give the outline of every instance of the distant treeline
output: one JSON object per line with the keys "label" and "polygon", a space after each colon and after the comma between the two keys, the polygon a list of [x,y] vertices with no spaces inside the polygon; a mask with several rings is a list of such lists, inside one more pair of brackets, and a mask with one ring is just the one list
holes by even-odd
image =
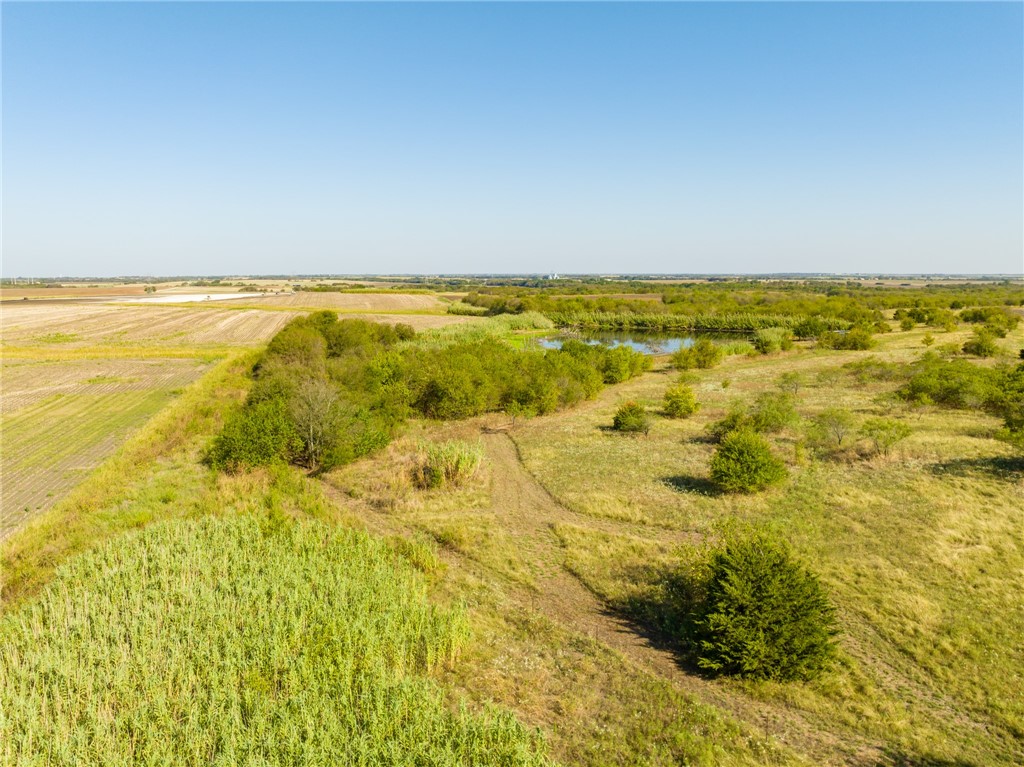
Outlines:
{"label": "distant treeline", "polygon": [[700,315],[711,314],[763,314],[832,317],[854,323],[878,321],[883,310],[912,309],[949,312],[971,307],[1003,307],[1024,306],[1024,288],[1008,281],[977,284],[938,284],[915,288],[863,286],[857,282],[831,283],[825,281],[771,282],[737,280],[728,282],[671,284],[620,282],[557,284],[553,281],[540,287],[487,286],[478,288],[463,299],[466,303],[485,308],[492,314],[538,311],[546,314],[587,312],[652,313]]}
{"label": "distant treeline", "polygon": [[650,368],[651,358],[623,347],[613,349],[576,342],[567,343],[559,350],[518,350],[498,337],[456,337],[446,344],[431,338],[421,343],[409,325],[392,326],[351,319],[339,321],[335,312],[323,311],[290,321],[273,339],[252,372],[255,382],[242,409],[230,419],[208,453],[213,466],[230,470],[286,461],[320,472],[386,446],[408,417],[418,416],[449,421],[501,410],[514,416],[548,413],[595,396],[606,384],[624,381]]}
{"label": "distant treeline", "polygon": [[687,315],[678,314],[623,312],[574,312],[570,313],[553,313],[548,315],[558,327],[574,327],[585,329],[651,331],[693,331],[723,333],[737,332],[748,333],[767,328],[785,328],[793,330],[798,337],[813,337],[823,332],[849,329],[851,322],[836,318],[819,318],[809,319],[804,317],[766,314],[709,314]]}

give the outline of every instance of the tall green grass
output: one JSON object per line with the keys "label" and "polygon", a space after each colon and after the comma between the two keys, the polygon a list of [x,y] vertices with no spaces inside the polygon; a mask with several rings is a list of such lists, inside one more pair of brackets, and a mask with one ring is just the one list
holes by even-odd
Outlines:
{"label": "tall green grass", "polygon": [[421,577],[382,541],[363,533],[277,517],[240,516],[159,523],[69,561],[39,598],[0,618],[0,763],[7,765],[534,765],[547,763],[539,740],[508,715],[489,711],[479,715],[448,708],[438,687],[422,675],[455,657],[468,632],[465,615],[429,605]]}
{"label": "tall green grass", "polygon": [[484,318],[477,322],[449,325],[424,331],[418,334],[414,341],[408,342],[418,346],[431,348],[446,346],[455,343],[466,343],[507,337],[520,331],[551,330],[556,324],[539,312],[525,312],[521,314],[507,314]]}
{"label": "tall green grass", "polygon": [[414,480],[421,488],[437,488],[460,485],[473,476],[479,468],[483,458],[482,447],[459,440],[451,440],[442,442],[428,442],[420,445]]}

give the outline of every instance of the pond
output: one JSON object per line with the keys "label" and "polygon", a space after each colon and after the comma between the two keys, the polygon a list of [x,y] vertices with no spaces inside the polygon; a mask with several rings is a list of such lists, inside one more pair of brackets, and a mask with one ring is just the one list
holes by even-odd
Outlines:
{"label": "pond", "polygon": [[699,336],[704,338],[707,334],[663,334],[623,331],[595,331],[591,332],[555,335],[538,339],[540,346],[546,349],[559,349],[564,341],[572,338],[594,345],[600,344],[612,347],[625,346],[642,353],[652,355],[670,354],[693,345]]}

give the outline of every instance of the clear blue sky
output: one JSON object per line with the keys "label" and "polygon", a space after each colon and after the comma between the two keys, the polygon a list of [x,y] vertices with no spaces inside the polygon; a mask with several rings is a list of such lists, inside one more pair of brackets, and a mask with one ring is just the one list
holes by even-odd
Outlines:
{"label": "clear blue sky", "polygon": [[3,19],[3,275],[526,272],[1024,272],[1024,7],[1021,3],[687,4],[4,4]]}

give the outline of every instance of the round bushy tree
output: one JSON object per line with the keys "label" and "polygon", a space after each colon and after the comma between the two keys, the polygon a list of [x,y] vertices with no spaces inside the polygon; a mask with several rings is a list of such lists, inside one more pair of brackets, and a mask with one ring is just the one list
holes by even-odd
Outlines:
{"label": "round bushy tree", "polygon": [[784,463],[773,455],[767,442],[757,434],[747,429],[741,429],[727,434],[722,439],[711,461],[711,480],[723,490],[729,492],[755,492],[782,481],[788,475]]}
{"label": "round bushy tree", "polygon": [[650,419],[643,406],[634,401],[628,401],[620,406],[613,417],[613,428],[618,431],[625,432],[641,432],[645,434],[650,430]]}
{"label": "round bushy tree", "polygon": [[673,354],[671,361],[672,365],[678,370],[707,369],[715,367],[722,361],[724,354],[723,349],[707,338],[699,338],[692,346],[682,348]]}
{"label": "round bushy tree", "polygon": [[671,418],[685,418],[695,413],[700,408],[692,388],[683,383],[679,383],[666,389],[664,400],[664,411]]}
{"label": "round bushy tree", "polygon": [[787,546],[761,533],[734,538],[713,553],[710,562],[706,592],[695,621],[695,652],[698,665],[712,672],[779,681],[814,678],[827,668],[835,655],[837,630],[834,609],[817,577],[799,562]]}

